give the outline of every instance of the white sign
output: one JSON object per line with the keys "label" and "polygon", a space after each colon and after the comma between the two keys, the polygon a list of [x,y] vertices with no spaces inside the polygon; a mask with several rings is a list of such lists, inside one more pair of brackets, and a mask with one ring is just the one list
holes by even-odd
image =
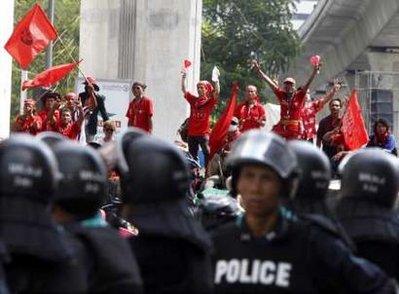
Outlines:
{"label": "white sign", "polygon": [[[127,119],[125,116],[130,102],[131,94],[131,80],[117,80],[97,79],[97,84],[100,89],[97,93],[105,97],[105,108],[108,114],[109,119],[115,122],[116,128],[116,134],[123,130],[127,128]],[[103,122],[100,112],[98,115],[98,120],[97,133],[95,141],[98,141],[98,139],[103,137],[102,126]],[[77,93],[84,92],[84,79],[81,77],[79,77],[75,88]]]}

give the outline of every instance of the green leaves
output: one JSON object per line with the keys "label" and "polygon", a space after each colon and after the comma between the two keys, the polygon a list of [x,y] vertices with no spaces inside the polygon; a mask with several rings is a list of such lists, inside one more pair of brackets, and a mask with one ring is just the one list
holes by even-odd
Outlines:
{"label": "green leaves", "polygon": [[260,60],[262,67],[270,75],[276,75],[287,70],[289,63],[296,55],[299,49],[298,37],[291,24],[291,8],[294,0],[203,0],[202,50],[201,79],[208,79],[215,63],[221,69],[221,75],[222,97],[229,97],[231,83],[235,80],[239,81],[242,89],[249,84],[255,84],[260,91],[264,86],[255,74],[250,71],[249,64],[251,57],[251,51],[255,52]]}

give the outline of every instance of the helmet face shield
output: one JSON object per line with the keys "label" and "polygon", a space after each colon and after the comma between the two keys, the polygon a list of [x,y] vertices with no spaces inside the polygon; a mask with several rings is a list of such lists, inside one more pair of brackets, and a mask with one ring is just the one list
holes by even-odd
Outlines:
{"label": "helmet face shield", "polygon": [[258,130],[250,131],[241,136],[233,146],[229,156],[227,159],[227,164],[234,168],[240,165],[248,163],[249,164],[258,164],[266,166],[270,168],[278,174],[283,179],[288,179],[296,169],[297,165],[297,161],[295,155],[282,138],[274,134],[270,133],[266,134]]}

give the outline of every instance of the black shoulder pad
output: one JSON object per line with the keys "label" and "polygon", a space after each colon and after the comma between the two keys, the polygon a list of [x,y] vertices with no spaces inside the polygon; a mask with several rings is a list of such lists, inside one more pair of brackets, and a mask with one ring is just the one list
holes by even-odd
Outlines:
{"label": "black shoulder pad", "polygon": [[303,214],[299,217],[302,219],[309,222],[310,224],[315,225],[331,234],[332,234],[338,237],[342,237],[336,226],[331,220],[326,217],[322,215],[314,214]]}
{"label": "black shoulder pad", "polygon": [[322,215],[314,214],[305,214],[301,215],[301,217],[304,221],[316,226],[320,228],[326,232],[338,238],[342,241],[354,252],[357,250],[355,244],[347,234],[343,228],[339,223],[335,224],[333,221],[326,217]]}

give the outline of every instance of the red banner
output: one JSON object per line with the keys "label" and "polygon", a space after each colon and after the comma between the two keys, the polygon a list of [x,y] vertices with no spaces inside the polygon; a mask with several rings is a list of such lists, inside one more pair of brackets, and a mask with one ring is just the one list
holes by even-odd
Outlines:
{"label": "red banner", "polygon": [[211,132],[209,141],[210,149],[210,154],[209,159],[212,159],[213,155],[219,151],[223,146],[225,137],[226,137],[231,121],[234,115],[234,111],[236,107],[238,90],[239,90],[238,84],[233,84],[230,99],[227,106],[224,110],[218,121],[216,123]]}
{"label": "red banner", "polygon": [[362,114],[361,108],[358,102],[357,91],[353,90],[349,99],[345,113],[342,119],[342,124],[341,131],[343,135],[345,146],[347,150],[354,150],[358,149],[367,143],[369,139],[367,132]]}
{"label": "red banner", "polygon": [[28,80],[23,82],[22,86],[22,90],[38,87],[49,87],[57,82],[63,78],[67,75],[76,67],[78,63],[70,63],[68,64],[64,64],[52,67],[36,75],[34,79],[32,80]]}
{"label": "red banner", "polygon": [[21,68],[26,69],[39,53],[46,48],[51,41],[57,38],[57,32],[47,17],[45,13],[39,5],[35,4],[18,24],[14,29],[13,33],[7,42],[4,47],[20,66]]}

